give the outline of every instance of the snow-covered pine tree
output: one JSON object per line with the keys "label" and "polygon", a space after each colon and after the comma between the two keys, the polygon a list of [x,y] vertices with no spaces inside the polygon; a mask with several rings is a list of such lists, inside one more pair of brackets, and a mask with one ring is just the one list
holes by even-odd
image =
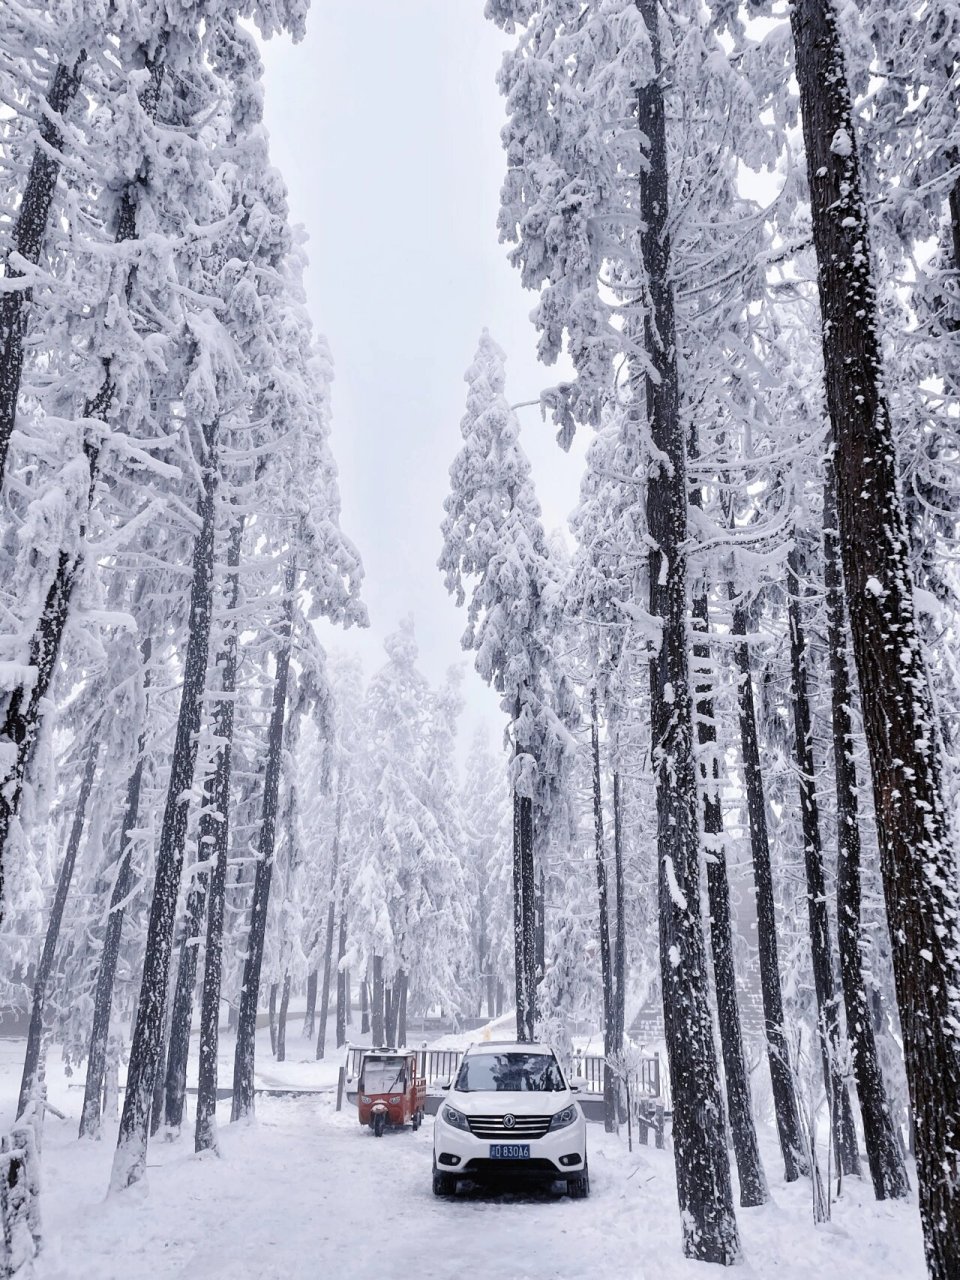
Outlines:
{"label": "snow-covered pine tree", "polygon": [[513,749],[512,782],[514,797],[514,917],[518,1039],[534,1039],[537,982],[535,927],[536,841],[545,839],[554,808],[562,806],[568,763],[576,748],[568,727],[576,718],[575,700],[552,648],[562,613],[562,592],[548,553],[528,461],[520,445],[518,420],[505,398],[504,354],[485,330],[465,379],[468,384],[467,411],[460,426],[464,444],[451,466],[451,493],[445,501],[444,546],[439,562],[447,587],[461,606],[467,600],[468,623],[461,644],[476,654],[476,671],[501,694]]}
{"label": "snow-covered pine tree", "polygon": [[828,405],[835,438],[834,470],[845,587],[868,746],[906,1062],[915,1120],[920,1201],[928,1269],[934,1280],[945,1280],[960,1271],[960,1238],[951,1226],[960,1213],[960,967],[960,925],[955,854],[943,795],[940,735],[917,628],[909,545],[899,484],[895,438],[883,380],[870,230],[843,49],[833,0],[799,0],[791,10],[823,323],[823,351]]}
{"label": "snow-covered pine tree", "polygon": [[[19,189],[19,203],[11,227],[0,232],[1,277],[8,283],[0,296],[0,486],[2,490],[10,442],[15,426],[24,360],[24,340],[29,322],[32,297],[31,276],[41,260],[61,166],[65,127],[78,94],[88,53],[82,42],[89,43],[92,35],[98,50],[103,36],[84,27],[84,17],[92,27],[91,15],[71,14],[59,5],[36,5],[27,3],[10,10],[5,16],[2,38],[4,69],[0,76],[6,106],[19,100],[22,109],[11,121],[3,121],[4,161],[0,161],[5,190]],[[35,68],[38,64],[46,70],[47,84],[37,83]],[[30,135],[35,129],[37,137],[30,148]]]}
{"label": "snow-covered pine tree", "polygon": [[511,803],[503,761],[491,751],[485,733],[479,728],[473,736],[466,760],[460,806],[464,835],[463,873],[467,892],[474,961],[461,975],[461,986],[472,995],[474,1008],[480,1014],[485,1000],[488,1019],[496,1016],[497,985],[504,982],[513,962],[510,892]]}
{"label": "snow-covered pine tree", "polygon": [[622,356],[632,424],[648,455],[648,484],[641,518],[649,550],[647,611],[657,632],[650,663],[652,729],[659,812],[661,975],[675,1113],[675,1157],[687,1255],[730,1264],[740,1253],[723,1134],[722,1106],[709,1003],[699,892],[699,830],[687,640],[686,553],[688,496],[677,362],[672,211],[674,195],[661,71],[669,65],[673,77],[689,58],[706,74],[718,52],[703,49],[701,13],[694,6],[676,5],[666,26],[654,0],[618,3],[575,13],[562,3],[492,0],[486,11],[504,26],[526,25],[500,76],[510,118],[503,136],[509,164],[499,220],[503,237],[517,244],[513,254],[526,286],[540,292],[536,316],[542,357],[555,360],[564,341],[578,371],[577,383],[563,396],[562,442],[577,420],[596,425],[615,388],[617,361]]}

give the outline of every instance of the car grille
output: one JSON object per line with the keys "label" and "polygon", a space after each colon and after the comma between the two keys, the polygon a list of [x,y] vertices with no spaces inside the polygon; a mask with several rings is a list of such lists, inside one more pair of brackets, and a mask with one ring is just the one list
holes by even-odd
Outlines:
{"label": "car grille", "polygon": [[515,1116],[513,1127],[504,1126],[504,1115],[495,1115],[481,1116],[468,1116],[468,1124],[473,1135],[485,1139],[528,1140],[541,1138],[548,1132],[552,1116]]}

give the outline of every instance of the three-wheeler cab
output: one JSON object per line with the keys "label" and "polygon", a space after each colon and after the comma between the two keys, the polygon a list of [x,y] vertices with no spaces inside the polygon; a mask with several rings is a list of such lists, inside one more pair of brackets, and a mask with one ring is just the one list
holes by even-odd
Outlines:
{"label": "three-wheeler cab", "polygon": [[357,1100],[359,1121],[373,1130],[375,1136],[380,1137],[387,1126],[402,1127],[409,1123],[415,1129],[419,1128],[425,1113],[426,1079],[417,1074],[417,1058],[415,1053],[388,1049],[377,1049],[364,1052],[359,1075]]}

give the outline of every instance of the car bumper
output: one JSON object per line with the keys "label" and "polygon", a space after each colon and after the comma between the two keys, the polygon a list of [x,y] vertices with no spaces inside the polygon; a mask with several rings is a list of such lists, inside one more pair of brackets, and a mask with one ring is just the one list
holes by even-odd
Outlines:
{"label": "car bumper", "polygon": [[572,1178],[582,1174],[586,1163],[586,1125],[582,1120],[563,1129],[551,1132],[538,1139],[517,1139],[530,1147],[530,1158],[521,1160],[490,1159],[491,1138],[480,1138],[449,1125],[438,1114],[434,1129],[434,1156],[437,1170],[454,1176],[477,1181],[504,1181],[545,1182]]}

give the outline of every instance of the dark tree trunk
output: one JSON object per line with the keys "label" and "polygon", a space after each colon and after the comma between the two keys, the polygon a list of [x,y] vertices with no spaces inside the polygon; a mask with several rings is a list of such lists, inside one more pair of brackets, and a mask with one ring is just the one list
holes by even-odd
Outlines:
{"label": "dark tree trunk", "polygon": [[167,1006],[162,1025],[158,1056],[158,1065],[155,1075],[154,1084],[150,1100],[149,1133],[150,1137],[155,1136],[162,1124],[164,1105],[165,1068],[173,1010],[173,992],[168,990]]}
{"label": "dark tree trunk", "polygon": [[387,1044],[394,1048],[397,1043],[397,1031],[399,992],[395,978],[395,985],[386,989],[385,998],[385,1017]]}
{"label": "dark tree trunk", "polygon": [[[824,335],[823,347],[828,405],[835,438],[834,468],[845,587],[870,763],[892,954],[916,1134],[919,1195],[928,1270],[932,1280],[956,1280],[960,1270],[960,1072],[960,927],[957,916],[956,863],[943,791],[937,722],[915,619],[907,533],[899,490],[895,437],[883,388],[876,298],[869,247],[869,225],[860,171],[849,88],[836,15],[828,0],[796,0],[790,13],[796,49]],[[845,135],[851,145],[835,145]]]}
{"label": "dark tree trunk", "polygon": [[383,958],[374,954],[373,960],[371,1021],[372,1025],[372,1042],[375,1047],[383,1046],[385,1042],[385,1030]]}
{"label": "dark tree trunk", "polygon": [[488,1013],[492,1017],[493,999],[493,986],[492,963],[490,951],[487,896],[482,876],[479,881],[477,909],[478,921],[477,946],[477,956],[479,985],[478,1016],[482,1015],[484,992],[486,990]]}
{"label": "dark tree trunk", "polygon": [[[205,917],[209,871],[203,870],[198,873],[196,881],[188,895],[183,935],[180,947],[164,1087],[164,1119],[168,1129],[178,1131],[182,1123],[200,939]],[[205,803],[208,807],[213,800],[214,780],[210,775],[205,785]],[[206,846],[200,843],[200,861],[206,857]]]}
{"label": "dark tree trunk", "polygon": [[17,1112],[18,1120],[35,1095],[43,1039],[45,1003],[66,902],[82,837],[87,807],[94,783],[100,747],[99,724],[92,729],[94,739],[89,751],[81,781],[64,858],[58,879],[41,955],[36,969],[33,992],[33,998]]}
{"label": "dark tree trunk", "polygon": [[338,772],[338,785],[334,835],[331,860],[331,877],[326,927],[323,976],[316,1058],[322,1060],[325,1054],[326,1031],[329,1008],[335,918],[335,904],[338,885],[340,848],[344,790],[344,772],[342,762]]}
{"label": "dark tree trunk", "polygon": [[238,623],[236,615],[240,588],[239,573],[244,525],[242,515],[233,523],[227,554],[228,568],[226,614],[221,648],[216,659],[221,697],[216,700],[214,711],[214,729],[218,742],[214,778],[214,802],[200,817],[200,834],[211,861],[208,896],[205,962],[201,1001],[197,1107],[195,1133],[196,1152],[217,1148],[216,1113],[224,915],[228,862],[235,699],[238,652]]}
{"label": "dark tree trunk", "polygon": [[346,952],[347,930],[347,919],[344,903],[341,896],[340,914],[338,934],[336,1035],[337,1049],[341,1048],[345,1045],[349,996],[349,978],[343,964]]}
{"label": "dark tree trunk", "polygon": [[825,1090],[830,1103],[832,1128],[838,1166],[847,1175],[861,1173],[856,1131],[848,1090],[843,1076],[844,1048],[838,997],[835,984],[818,805],[816,791],[812,731],[807,682],[806,647],[800,607],[802,586],[798,551],[795,545],[788,559],[788,614],[791,646],[792,695],[799,791],[813,972]]}
{"label": "dark tree trunk", "polygon": [[[146,748],[146,731],[142,729],[139,737],[137,760],[128,782],[124,814],[120,833],[118,865],[110,901],[98,973],[79,1137],[99,1137],[104,1075],[107,1055],[113,991],[120,946],[124,914],[132,883],[132,836],[137,827]],[[141,645],[145,692],[149,687],[150,678],[148,666],[152,643],[146,638]]]}
{"label": "dark tree trunk", "polygon": [[646,382],[646,413],[654,454],[665,462],[651,468],[647,496],[647,521],[654,548],[649,557],[649,611],[662,625],[660,648],[650,663],[652,736],[657,795],[661,974],[666,1039],[674,1107],[673,1140],[685,1256],[730,1266],[741,1256],[733,1204],[718,1069],[708,997],[707,965],[700,905],[699,842],[692,708],[688,673],[686,563],[688,489],[684,439],[679,410],[674,301],[670,278],[669,187],[658,0],[637,0],[649,36],[655,76],[638,91],[638,123],[647,140],[647,170],[639,177],[641,245],[647,283],[643,340],[650,372],[634,380],[638,396]]}
{"label": "dark tree trunk", "polygon": [[542,982],[545,974],[546,935],[545,916],[545,874],[541,864],[536,884],[535,909],[535,982],[537,987]]}
{"label": "dark tree trunk", "polygon": [[369,993],[367,980],[363,979],[360,986],[361,1035],[367,1034],[370,1030],[369,1001]]}
{"label": "dark tree trunk", "polygon": [[218,462],[215,424],[205,428],[207,454],[202,475],[203,491],[200,504],[200,529],[194,544],[192,581],[182,689],[171,762],[170,777],[157,851],[155,881],[145,949],[144,968],[127,1076],[127,1082],[111,1184],[117,1190],[138,1181],[145,1169],[151,1099],[159,1066],[172,942],[188,822],[188,805],[183,801],[193,787],[202,709],[205,691],[211,617]]}
{"label": "dark tree trunk", "polygon": [[306,1008],[302,1034],[304,1038],[312,1040],[316,1032],[316,1006],[318,991],[318,971],[314,969],[308,974],[306,989]]}
{"label": "dark tree trunk", "polygon": [[[34,267],[39,261],[61,164],[57,156],[62,151],[63,141],[61,130],[53,117],[63,117],[74,101],[80,86],[86,55],[82,50],[72,65],[60,63],[56,68],[39,127],[41,142],[35,146],[31,165],[11,238],[11,249]],[[3,483],[10,440],[14,429],[24,356],[23,344],[32,292],[29,288],[0,292],[0,487]],[[8,260],[4,264],[3,279],[10,281],[23,278],[25,273]]]}
{"label": "dark tree trunk", "polygon": [[384,985],[384,1012],[385,1034],[385,1043],[392,1047],[395,1043],[395,1029],[396,1025],[393,992],[392,987]]}
{"label": "dark tree trunk", "polygon": [[[758,928],[758,959],[768,1058],[776,1121],[787,1183],[809,1172],[807,1163],[785,1027],[778,952],[776,912],[765,798],[756,719],[749,645],[742,643],[735,646],[735,659],[738,671],[737,689],[741,751],[749,824]],[[733,636],[746,636],[746,608],[739,602],[734,607],[731,628]],[[731,600],[737,597],[732,584],[729,589]]]}
{"label": "dark tree trunk", "polygon": [[[700,758],[699,772],[703,793],[703,826],[706,839],[706,859],[711,943],[728,1111],[740,1184],[740,1204],[745,1207],[756,1207],[766,1202],[769,1196],[759,1152],[752,1110],[748,1070],[745,1058],[736,982],[722,807],[720,797],[720,774],[713,695],[713,676],[709,643],[697,643],[693,646],[695,712]],[[693,628],[705,638],[709,631],[709,606],[706,591],[699,591],[693,601]]]}
{"label": "dark tree trunk", "polygon": [[604,1124],[607,1132],[616,1132],[618,1127],[616,1078],[610,1061],[615,1051],[614,1035],[615,1023],[612,963],[610,939],[606,862],[602,797],[598,709],[595,683],[590,692],[592,771],[595,858],[598,896],[598,921],[601,967],[603,1010],[604,1056]]}
{"label": "dark tree trunk", "polygon": [[531,797],[513,793],[513,829],[514,941],[517,1009],[517,1038],[519,1042],[532,1042],[535,1037],[535,1019],[536,999],[535,890],[533,836],[533,810]]}
{"label": "dark tree trunk", "polygon": [[622,807],[621,776],[618,763],[615,762],[613,774],[613,807],[616,909],[616,927],[614,957],[614,978],[615,1012],[614,1044],[618,1052],[622,1051],[625,1032],[626,991],[625,987],[626,975],[625,896],[622,829]]}
{"label": "dark tree trunk", "polygon": [[267,760],[252,907],[241,990],[235,1055],[231,1119],[235,1121],[252,1115],[254,1106],[254,1079],[257,1012],[275,846],[277,811],[292,638],[296,568],[291,562],[285,573],[285,614],[278,630],[280,645],[277,654],[272,710],[267,747]]}
{"label": "dark tree trunk", "polygon": [[496,1004],[496,1015],[499,1019],[503,1014],[505,998],[505,988],[502,980],[497,979]]}
{"label": "dark tree trunk", "polygon": [[271,1047],[271,1051],[276,1059],[277,1051],[277,1001],[279,984],[275,982],[270,985],[268,1001],[268,1019]]}
{"label": "dark tree trunk", "polygon": [[408,978],[407,972],[401,969],[398,973],[397,980],[397,1046],[403,1048],[407,1043],[407,1012]]}
{"label": "dark tree trunk", "polygon": [[[20,684],[9,694],[0,740],[13,746],[5,773],[0,779],[0,925],[3,919],[6,851],[12,825],[19,812],[24,781],[39,737],[43,709],[54,674],[69,613],[73,589],[80,572],[88,515],[93,501],[100,444],[89,434],[82,445],[89,472],[86,506],[74,535],[58,554],[56,567],[28,648],[28,666],[36,671],[31,684]],[[108,360],[104,362],[104,377],[98,392],[85,403],[83,417],[106,421],[113,403],[115,391]],[[118,244],[136,236],[137,182],[129,184],[121,197],[116,238]],[[155,117],[164,73],[164,45],[160,46],[154,58],[148,61],[150,77],[141,99],[144,112]],[[128,276],[127,291],[132,287],[132,276]]]}
{"label": "dark tree trunk", "polygon": [[823,520],[825,601],[827,613],[834,758],[836,783],[838,847],[837,876],[837,922],[842,988],[867,1154],[877,1200],[906,1197],[910,1188],[892,1120],[874,1034],[862,966],[861,893],[861,849],[857,778],[850,707],[853,695],[846,646],[846,623],[833,478],[828,472],[824,490]]}
{"label": "dark tree trunk", "polygon": [[278,1062],[285,1062],[286,1036],[286,1029],[290,995],[291,979],[288,971],[284,976],[278,1015],[276,1057]]}

